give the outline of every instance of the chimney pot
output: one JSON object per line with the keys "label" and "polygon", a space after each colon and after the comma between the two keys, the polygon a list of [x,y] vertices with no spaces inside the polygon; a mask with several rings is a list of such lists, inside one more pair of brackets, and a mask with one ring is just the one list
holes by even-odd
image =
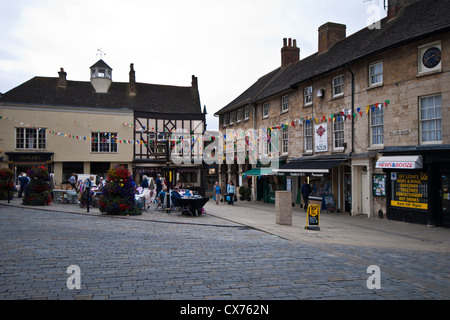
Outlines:
{"label": "chimney pot", "polygon": [[300,60],[300,50],[296,45],[296,41],[294,38],[293,42],[294,44],[292,47],[292,38],[289,38],[289,44],[287,47],[286,43],[287,39],[285,38],[284,37],[283,42],[284,46],[282,47],[281,52],[281,66],[284,67],[297,62]]}

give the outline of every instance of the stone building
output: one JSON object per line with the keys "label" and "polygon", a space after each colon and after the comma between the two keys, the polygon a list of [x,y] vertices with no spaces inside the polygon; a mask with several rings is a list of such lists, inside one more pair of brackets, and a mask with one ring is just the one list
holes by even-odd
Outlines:
{"label": "stone building", "polygon": [[[280,67],[262,77],[229,104],[216,113],[222,131],[228,128],[249,128],[266,130],[269,142],[271,129],[280,129],[278,154],[281,167],[263,171],[261,164],[223,165],[220,172],[225,179],[238,179],[239,174],[248,177],[242,182],[252,185],[254,200],[272,201],[276,190],[293,190],[293,204],[300,204],[299,188],[305,180],[313,186],[313,200],[321,202],[323,210],[364,214],[370,217],[386,216],[391,219],[433,225],[450,226],[450,195],[448,188],[450,149],[449,122],[445,118],[449,116],[450,66],[450,2],[434,0],[423,1],[389,0],[387,17],[373,25],[347,36],[345,25],[328,22],[318,29],[318,52],[300,60],[300,51],[295,40],[283,39]],[[261,157],[266,150],[258,150]]]}
{"label": "stone building", "polygon": [[202,165],[194,165],[178,168],[170,162],[168,146],[166,142],[172,131],[179,127],[185,128],[190,132],[205,131],[205,115],[201,109],[197,78],[192,75],[192,85],[184,87],[142,83],[136,82],[134,66],[130,65],[129,82],[115,82],[112,78],[112,68],[101,59],[90,67],[90,81],[72,81],[67,79],[67,74],[62,67],[58,77],[35,77],[0,96],[0,133],[1,167],[9,167],[19,173],[37,165],[46,165],[54,175],[57,185],[66,182],[72,173],[103,176],[112,165],[123,165],[132,171],[137,183],[144,174],[151,176],[161,173],[173,182],[177,179],[193,187],[201,188],[204,178]]}

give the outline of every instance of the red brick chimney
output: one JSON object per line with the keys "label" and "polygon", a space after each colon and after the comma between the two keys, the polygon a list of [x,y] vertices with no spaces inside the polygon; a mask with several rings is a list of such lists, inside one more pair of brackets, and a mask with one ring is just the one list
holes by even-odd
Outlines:
{"label": "red brick chimney", "polygon": [[300,60],[300,50],[297,46],[295,38],[293,41],[290,37],[289,39],[284,38],[283,41],[283,46],[281,50],[281,67],[285,67]]}
{"label": "red brick chimney", "polygon": [[135,77],[134,64],[132,63],[130,64],[129,81],[129,90],[130,96],[134,97],[137,93]]}
{"label": "red brick chimney", "polygon": [[319,27],[318,31],[319,35],[319,39],[318,43],[319,43],[318,53],[320,54],[326,52],[334,45],[338,42],[346,38],[346,25],[329,22]]}

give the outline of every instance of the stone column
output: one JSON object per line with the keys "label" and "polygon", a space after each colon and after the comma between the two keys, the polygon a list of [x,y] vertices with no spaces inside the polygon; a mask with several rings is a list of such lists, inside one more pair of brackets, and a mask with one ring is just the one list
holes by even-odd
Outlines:
{"label": "stone column", "polygon": [[276,219],[276,223],[280,225],[292,225],[292,191],[276,191],[275,198]]}

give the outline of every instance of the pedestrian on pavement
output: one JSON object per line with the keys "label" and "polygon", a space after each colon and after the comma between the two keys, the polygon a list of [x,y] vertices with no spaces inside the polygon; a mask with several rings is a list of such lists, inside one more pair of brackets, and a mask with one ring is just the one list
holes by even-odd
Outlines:
{"label": "pedestrian on pavement", "polygon": [[235,187],[233,181],[230,180],[227,186],[227,194],[229,197],[229,204],[233,205],[234,207],[234,201]]}
{"label": "pedestrian on pavement", "polygon": [[76,173],[74,172],[69,179],[69,183],[71,184],[72,188],[76,190],[77,189],[76,186],[77,183],[76,178]]}
{"label": "pedestrian on pavement", "polygon": [[159,194],[162,190],[163,188],[161,179],[161,175],[159,174],[157,174],[157,176],[155,180],[156,188],[156,194],[159,195]]}
{"label": "pedestrian on pavement", "polygon": [[19,177],[19,181],[20,187],[18,195],[18,198],[21,198],[25,187],[28,183],[30,180],[25,173],[22,172]]}
{"label": "pedestrian on pavement", "polygon": [[221,190],[218,182],[215,182],[214,191],[215,195],[216,205],[219,205],[219,202],[221,194]]}
{"label": "pedestrian on pavement", "polygon": [[312,190],[310,185],[305,181],[301,187],[301,192],[303,200],[303,204],[305,212],[307,211],[308,204],[310,193],[311,195]]}

